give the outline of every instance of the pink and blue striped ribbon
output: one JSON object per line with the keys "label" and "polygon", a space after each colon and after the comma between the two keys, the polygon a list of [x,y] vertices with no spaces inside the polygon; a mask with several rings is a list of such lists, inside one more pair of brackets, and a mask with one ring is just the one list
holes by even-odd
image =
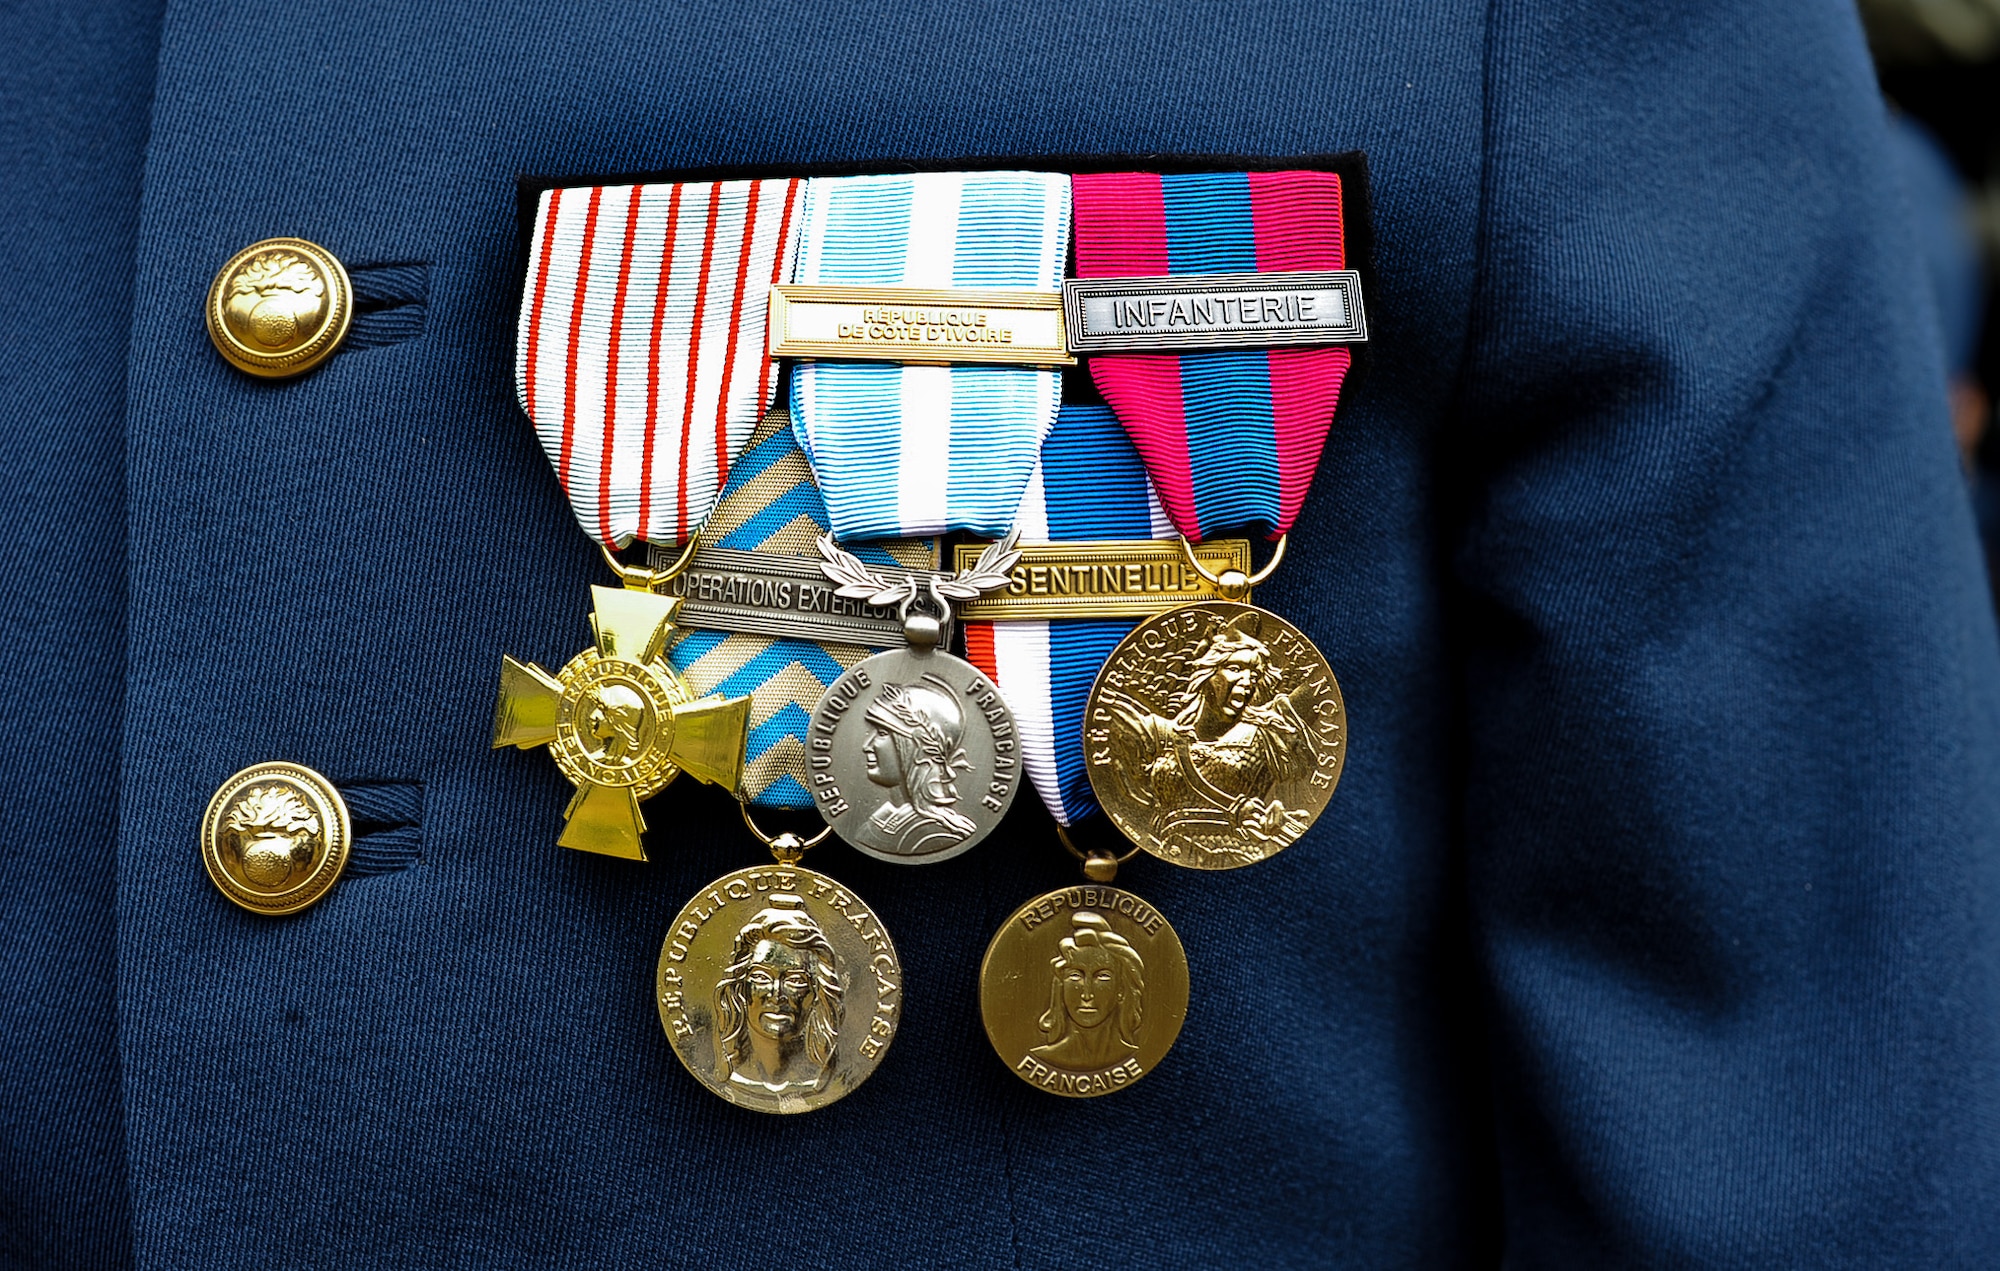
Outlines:
{"label": "pink and blue striped ribbon", "polygon": [[[1090,358],[1092,378],[1137,445],[1176,529],[1196,541],[1228,531],[1254,528],[1273,537],[1291,528],[1312,480],[1352,356],[1345,346],[1164,354],[1112,354]],[[1072,178],[1077,275],[1090,278],[1341,269],[1345,264],[1341,180],[1334,172],[1296,171],[1167,175],[1142,172],[1078,175]]]}
{"label": "pink and blue striped ribbon", "polygon": [[[1116,645],[1138,624],[1133,620],[1079,620],[965,623],[967,657],[997,682],[1013,714],[1022,743],[1024,765],[1058,824],[1071,825],[1097,809],[1085,771],[1082,733],[1086,699],[1095,677]],[[1042,447],[1015,522],[1025,542],[1044,542],[1172,537],[1172,528],[1133,445],[1107,407],[1065,405]]]}

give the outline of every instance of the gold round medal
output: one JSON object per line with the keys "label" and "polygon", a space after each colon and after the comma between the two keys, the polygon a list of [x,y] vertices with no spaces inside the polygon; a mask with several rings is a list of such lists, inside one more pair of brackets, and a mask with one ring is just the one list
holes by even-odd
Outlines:
{"label": "gold round medal", "polygon": [[994,936],[981,965],[980,1006],[989,1040],[1004,1063],[1019,1077],[1042,1091],[1070,1097],[1094,1097],[1126,1088],[1154,1069],[1174,1043],[1185,1019],[1189,996],[1188,966],[1178,934],[1159,911],[1131,892],[1089,882],[1049,892],[1018,908]]}
{"label": "gold round medal", "polygon": [[679,1060],[710,1091],[744,1108],[780,1114],[812,1111],[842,1098],[871,1076],[895,1036],[902,1004],[902,972],[894,946],[879,919],[856,896],[826,876],[796,865],[777,864],[741,869],[717,879],[685,905],[667,932],[657,970],[656,998],[663,1026]]}
{"label": "gold round medal", "polygon": [[1182,606],[1141,623],[1113,651],[1093,685],[1086,707],[1086,768],[1096,797],[1117,828],[1150,853],[1174,864],[1211,870],[1235,868],[1266,859],[1297,840],[1329,802],[1345,761],[1347,728],[1340,688],[1325,658],[1296,627],[1260,607],[1231,601],[1203,601]]}
{"label": "gold round medal", "polygon": [[335,885],[347,861],[351,839],[350,815],[335,785],[314,770],[292,763],[268,762],[250,766],[232,775],[214,794],[201,821],[200,840],[204,864],[212,881],[228,899],[247,910],[269,916],[291,914],[314,904]]}

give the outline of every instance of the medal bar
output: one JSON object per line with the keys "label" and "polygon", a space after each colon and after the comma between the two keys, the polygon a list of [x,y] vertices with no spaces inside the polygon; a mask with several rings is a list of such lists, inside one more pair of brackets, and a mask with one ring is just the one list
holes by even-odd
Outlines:
{"label": "medal bar", "polygon": [[770,307],[770,352],[773,357],[900,362],[906,364],[996,364],[1051,368],[1077,365],[1065,342],[1061,292],[890,287],[779,285],[772,288]]}
{"label": "medal bar", "polygon": [[1164,353],[1228,349],[1331,345],[1365,342],[1367,335],[1359,274],[1352,270],[1278,272],[1066,280],[1063,292],[1068,349],[1073,353],[1128,351]]}
{"label": "medal bar", "polygon": [[[1062,619],[1133,619],[1150,617],[1183,604],[1222,597],[1222,591],[1191,563],[1175,540],[1093,540],[1021,544],[1019,561],[1008,574],[1008,586],[957,606],[957,616],[966,621],[1028,621]],[[1214,576],[1232,570],[1248,573],[1251,547],[1247,540],[1213,540],[1194,548],[1195,558]],[[982,548],[967,543],[956,548],[956,564],[961,570],[973,566]]]}
{"label": "medal bar", "polygon": [[[687,628],[867,647],[895,646],[904,643],[903,622],[894,608],[840,596],[817,559],[702,546],[687,567],[662,585],[663,593],[681,600],[678,623]],[[896,577],[928,578],[933,571],[890,570]],[[652,553],[656,562],[672,553],[655,545]]]}

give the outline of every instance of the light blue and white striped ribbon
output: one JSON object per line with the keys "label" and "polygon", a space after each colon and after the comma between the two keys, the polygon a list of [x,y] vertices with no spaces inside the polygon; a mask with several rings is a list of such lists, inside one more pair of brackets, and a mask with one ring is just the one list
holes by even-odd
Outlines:
{"label": "light blue and white striped ribbon", "polygon": [[[1016,721],[1025,767],[1057,823],[1068,826],[1098,809],[1084,768],[1083,723],[1088,692],[1111,651],[1137,624],[1135,620],[1088,620],[967,622],[967,656],[996,681]],[[1136,449],[1110,409],[1102,406],[1065,406],[1045,443],[1019,510],[1017,524],[1024,542],[1056,542],[1101,539],[1172,538],[1174,531]]]}
{"label": "light blue and white striped ribbon", "polygon": [[[841,540],[925,536],[961,529],[994,538],[1007,532],[1060,401],[1060,372],[1029,368],[963,365],[944,367],[871,363],[801,362],[792,369],[793,420],[831,515],[833,533]],[[1058,291],[1068,255],[1071,181],[1064,174],[994,171],[815,178],[806,183],[796,281],[801,284]]]}

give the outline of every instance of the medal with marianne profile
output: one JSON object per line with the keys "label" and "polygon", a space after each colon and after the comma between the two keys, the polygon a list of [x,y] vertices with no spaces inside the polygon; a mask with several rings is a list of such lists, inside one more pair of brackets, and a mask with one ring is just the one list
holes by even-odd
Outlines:
{"label": "medal with marianne profile", "polygon": [[[773,346],[812,355],[793,368],[792,394],[797,430],[828,508],[830,533],[821,540],[822,565],[841,598],[896,610],[908,647],[867,658],[834,681],[814,712],[808,736],[809,787],[822,817],[860,851],[886,861],[912,863],[946,860],[979,843],[1005,813],[1020,785],[1019,745],[1011,712],[993,681],[948,649],[954,605],[1005,585],[1017,557],[1015,517],[1040,443],[1056,414],[1065,362],[1058,288],[1068,245],[1069,184],[1062,174],[999,171],[910,173],[816,179],[807,186],[794,286],[782,293],[772,323]],[[875,573],[837,544],[955,532],[998,538],[973,566],[952,576]],[[811,349],[788,341],[814,331],[818,344]],[[962,365],[959,360],[1028,363],[1024,365]]]}
{"label": "medal with marianne profile", "polygon": [[644,861],[644,820],[639,805],[684,772],[733,791],[739,780],[750,703],[748,697],[696,699],[668,662],[665,651],[679,601],[656,595],[643,586],[621,588],[592,587],[595,645],[573,657],[555,677],[538,666],[505,656],[492,733],[493,748],[547,746],[558,767],[577,789],[564,813],[561,846]]}
{"label": "medal with marianne profile", "polygon": [[995,684],[969,662],[933,649],[912,648],[875,654],[844,673],[827,691],[813,714],[809,756],[816,806],[841,837],[868,856],[897,863],[934,863],[960,855],[984,839],[1005,815],[1019,784],[1018,746],[1011,717]]}
{"label": "medal with marianne profile", "polygon": [[981,842],[1004,817],[1020,785],[1021,758],[1014,718],[997,685],[975,665],[940,648],[954,600],[968,600],[1003,585],[1019,555],[1015,533],[986,547],[972,565],[951,577],[908,575],[893,581],[870,570],[827,538],[820,543],[828,577],[841,585],[836,593],[900,612],[908,647],[876,653],[848,669],[830,685],[813,712],[808,737],[808,766],[815,805],[830,827],[864,854],[896,864],[932,863],[956,857]]}
{"label": "medal with marianne profile", "polygon": [[[789,223],[799,193],[796,179],[582,186],[544,190],[538,205],[520,316],[516,369],[520,399],[582,529],[599,544],[624,586],[592,588],[593,645],[553,675],[531,663],[504,658],[492,737],[494,748],[548,746],[561,771],[576,785],[559,843],[575,848],[644,861],[642,803],[682,771],[733,790],[741,782],[749,697],[697,697],[668,658],[681,600],[655,594],[655,572],[622,566],[611,553],[637,539],[695,547],[721,481],[776,389],[776,369],[759,341],[737,339],[742,323],[761,324],[769,288],[789,260]],[[656,418],[680,420],[679,465],[652,464]],[[714,263],[714,278],[677,275],[670,263],[692,248]],[[686,374],[661,372],[661,346],[686,349]],[[633,357],[627,336],[650,329],[654,357]],[[589,281],[608,268],[631,280],[609,289]]]}

